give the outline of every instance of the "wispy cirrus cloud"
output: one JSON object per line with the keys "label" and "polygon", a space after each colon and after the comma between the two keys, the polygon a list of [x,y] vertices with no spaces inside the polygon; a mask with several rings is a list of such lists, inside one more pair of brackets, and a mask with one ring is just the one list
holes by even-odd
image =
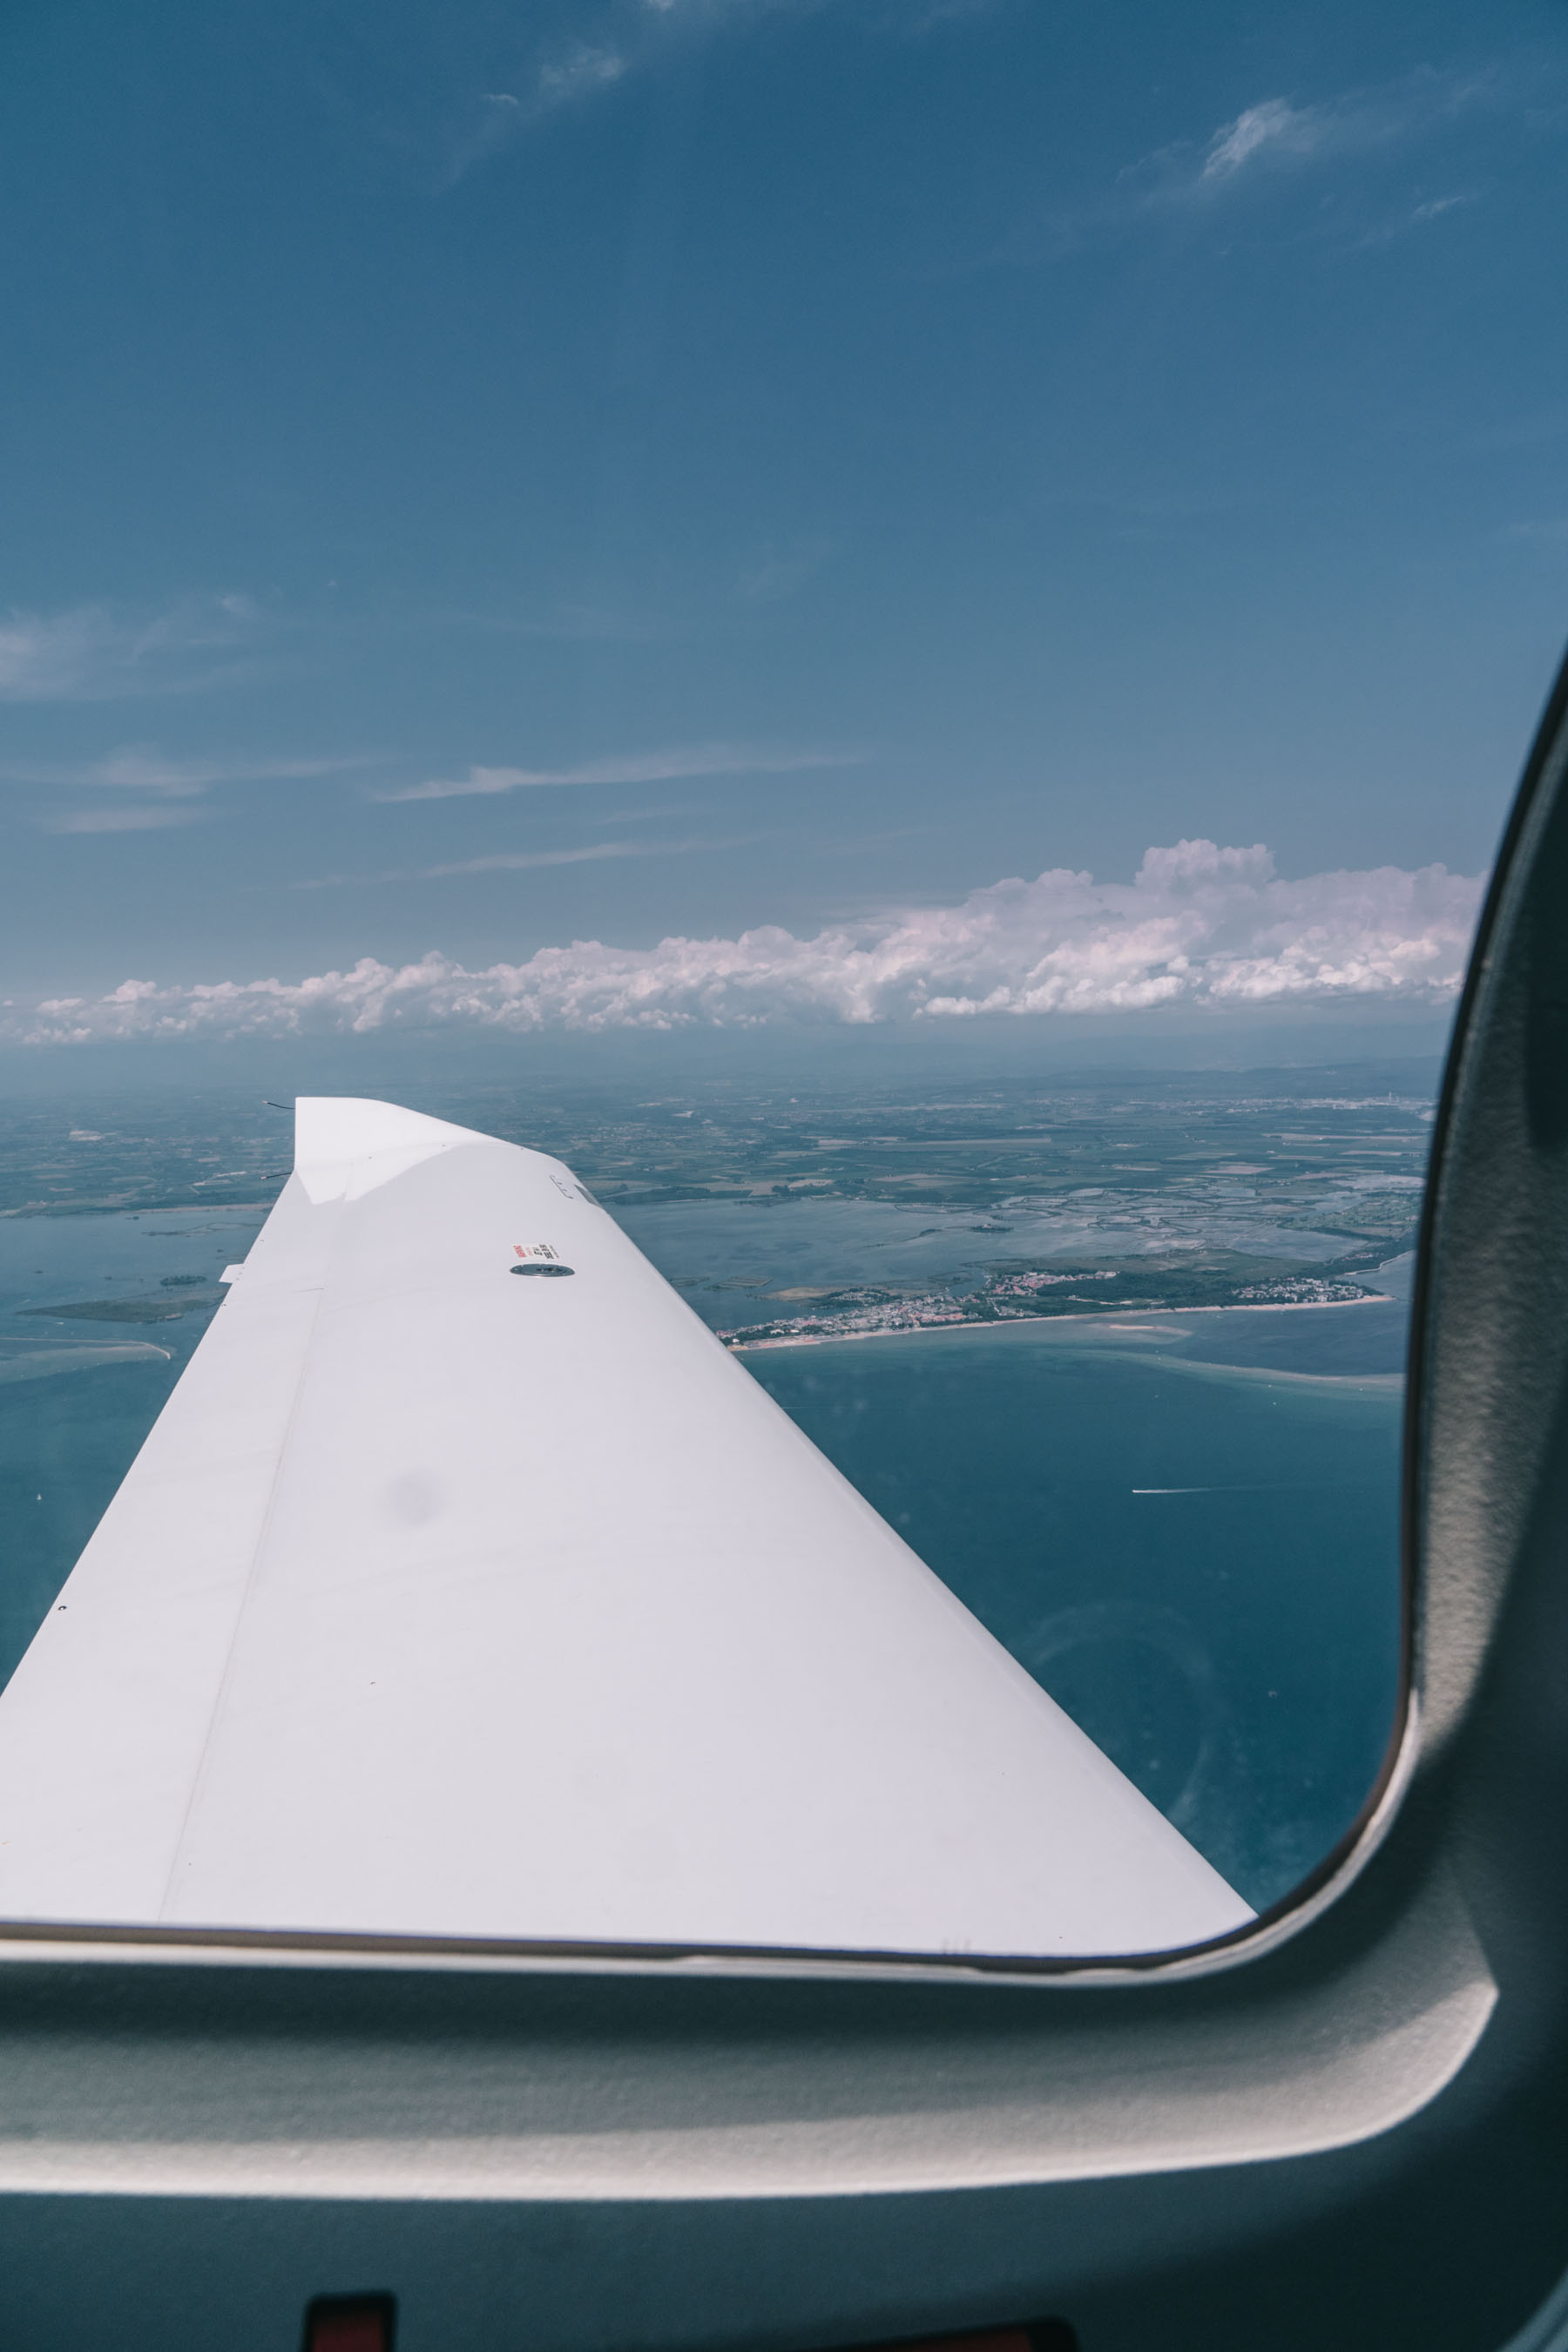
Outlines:
{"label": "wispy cirrus cloud", "polygon": [[1321,109],[1293,107],[1284,99],[1272,99],[1247,109],[1213,135],[1198,177],[1205,182],[1224,179],[1266,151],[1300,154],[1312,153],[1322,141],[1325,117]]}
{"label": "wispy cirrus cloud", "polygon": [[293,887],[309,890],[456,877],[489,872],[542,869],[610,859],[633,858],[674,855],[691,848],[716,845],[691,842],[657,843],[621,840],[531,852],[496,852],[461,860],[418,867],[391,869],[371,874],[329,876],[299,881]]}
{"label": "wispy cirrus cloud", "polygon": [[641,64],[664,37],[658,20],[666,11],[652,6],[623,11],[620,36],[594,41],[570,37],[544,44],[517,75],[518,88],[479,91],[469,104],[468,120],[452,144],[442,180],[450,188],[508,147],[514,139],[554,112],[585,102],[609,89]]}
{"label": "wispy cirrus cloud", "polygon": [[58,997],[12,1013],[5,1034],[38,1045],[115,1038],[347,1034],[458,1024],[516,1032],[956,1021],[989,1016],[1142,1014],[1180,1006],[1233,1013],[1293,1006],[1443,1007],[1459,989],[1485,878],[1455,876],[1440,866],[1279,877],[1268,850],[1186,840],[1148,852],[1131,884],[1104,883],[1067,868],[994,884],[945,907],[903,908],[802,938],[772,925],[724,939],[668,938],[645,950],[584,940],[474,971],[438,952],[395,968],[371,958],[294,982],[274,978],[169,987],[132,980],[102,997]]}
{"label": "wispy cirrus cloud", "polygon": [[445,878],[488,872],[533,870],[613,858],[639,857],[675,853],[689,845],[618,841],[548,850],[527,852],[498,852],[421,868],[421,878]]}
{"label": "wispy cirrus cloud", "polygon": [[557,109],[588,99],[621,79],[632,60],[616,47],[574,43],[536,60],[524,92],[496,90],[479,92],[471,106],[469,121],[452,146],[442,184],[449,188],[506,148],[523,131]]}
{"label": "wispy cirrus cloud", "polygon": [[704,777],[769,775],[858,765],[868,754],[852,751],[773,748],[727,743],[710,743],[603,759],[563,767],[470,766],[463,776],[438,778],[373,793],[368,797],[384,803],[405,803],[506,793],[531,788],[637,784]]}
{"label": "wispy cirrus cloud", "polygon": [[[195,805],[216,785],[315,779],[363,768],[373,761],[370,754],[193,759],[170,758],[153,745],[130,745],[114,751],[99,760],[71,763],[0,762],[0,782],[51,788],[50,802],[35,814],[35,822],[46,832],[84,835],[153,829],[195,821],[205,813]],[[68,795],[78,804],[59,807],[59,796]],[[139,804],[127,804],[124,794],[139,795]],[[79,804],[81,793],[100,796]]]}
{"label": "wispy cirrus cloud", "polygon": [[69,812],[40,820],[44,831],[69,835],[94,835],[163,829],[199,821],[205,813],[199,806],[184,803],[111,806]]}
{"label": "wispy cirrus cloud", "polygon": [[1420,225],[1437,218],[1453,210],[1468,205],[1479,200],[1477,192],[1466,191],[1418,203],[1412,209],[1409,215],[1410,225]]}
{"label": "wispy cirrus cloud", "polygon": [[1557,515],[1522,520],[1506,527],[1499,535],[1506,541],[1557,546],[1568,541],[1568,516]]}
{"label": "wispy cirrus cloud", "polygon": [[[1355,88],[1316,101],[1298,102],[1283,94],[1261,99],[1215,128],[1205,142],[1177,142],[1128,169],[1121,176],[1123,190],[1146,203],[1167,204],[1213,199],[1233,189],[1257,184],[1282,170],[1349,159],[1424,138],[1477,110],[1508,102],[1509,80],[1502,72],[1458,73],[1424,68],[1388,84]],[[1426,215],[1434,217],[1456,200],[1438,199]]]}
{"label": "wispy cirrus cloud", "polygon": [[593,97],[621,80],[628,70],[632,60],[623,50],[609,45],[576,42],[564,51],[541,62],[536,88],[536,103],[542,111]]}
{"label": "wispy cirrus cloud", "polygon": [[1475,71],[1424,67],[1384,83],[1358,86],[1319,97],[1267,91],[1212,127],[1169,142],[1122,166],[1098,192],[1018,221],[986,255],[984,267],[1028,265],[1164,224],[1222,223],[1230,235],[1237,209],[1297,190],[1311,190],[1314,208],[1299,228],[1352,247],[1384,242],[1412,227],[1440,221],[1480,197],[1472,187],[1408,185],[1412,165],[1468,177],[1474,160],[1455,144],[1462,125],[1511,116],[1521,130],[1557,68],[1525,54]]}
{"label": "wispy cirrus cloud", "polygon": [[[508,61],[490,89],[473,89],[464,103],[462,126],[449,146],[444,182],[448,187],[504,150],[514,140],[559,113],[586,105],[656,67],[679,48],[786,10],[798,14],[821,0],[604,0],[590,36],[572,24],[545,25],[535,37],[517,42],[509,33]],[[1006,0],[925,0],[925,5],[900,2],[874,15],[871,26],[888,37],[918,38],[940,23],[985,16]]]}
{"label": "wispy cirrus cloud", "polygon": [[747,604],[766,604],[791,599],[816,575],[837,552],[837,542],[826,534],[800,538],[784,546],[768,544],[741,573],[737,592]]}
{"label": "wispy cirrus cloud", "polygon": [[1469,207],[1481,200],[1479,191],[1467,190],[1415,203],[1401,205],[1391,216],[1370,228],[1359,242],[1365,248],[1379,248],[1441,219],[1458,210]]}
{"label": "wispy cirrus cloud", "polygon": [[[591,105],[681,52],[773,16],[799,16],[827,5],[829,0],[599,0],[591,13],[569,0],[536,0],[529,9],[491,10],[477,58],[472,31],[463,11],[435,12],[408,46],[417,63],[404,55],[378,88],[374,134],[381,141],[433,159],[437,185],[448,189],[556,116]],[[870,7],[858,9],[860,32],[902,43],[1000,13],[1012,0],[879,0]]]}
{"label": "wispy cirrus cloud", "polygon": [[162,694],[183,695],[215,690],[252,674],[260,617],[248,599],[236,594],[184,601],[150,614],[135,614],[104,604],[87,604],[49,614],[14,610],[0,619],[0,700],[15,702],[93,702]]}
{"label": "wispy cirrus cloud", "polygon": [[315,778],[361,769],[373,763],[374,754],[186,759],[167,757],[154,745],[125,745],[98,760],[70,763],[0,762],[0,780],[79,790],[130,791],[168,798],[195,798],[217,784]]}

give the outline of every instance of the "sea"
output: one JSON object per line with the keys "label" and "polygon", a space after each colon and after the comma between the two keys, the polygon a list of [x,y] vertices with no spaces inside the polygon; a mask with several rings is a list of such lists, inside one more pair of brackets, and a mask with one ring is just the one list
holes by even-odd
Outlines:
{"label": "sea", "polygon": [[[1394,1736],[1400,1675],[1399,1460],[1410,1259],[1380,1269],[1384,1300],[1341,1306],[1106,1314],[744,1349],[739,1360],[1016,1658],[1258,1909],[1286,1896],[1346,1835],[1368,1799]],[[246,1255],[263,1212],[214,1209],[0,1218],[0,1682],[10,1675],[201,1337],[221,1267]],[[710,1319],[742,1320],[723,1287],[751,1282],[692,1215],[626,1213],[627,1229]],[[835,1207],[816,1234],[805,1204],[774,1227],[798,1282],[853,1279],[890,1254],[906,1277],[921,1255]],[[127,1319],[72,1318],[65,1308],[123,1300]],[[710,1269],[700,1299],[691,1266]]]}
{"label": "sea", "polygon": [[891,1334],[867,1339],[747,1350],[747,1367],[983,1622],[1258,1910],[1285,1897],[1351,1831],[1377,1779],[1394,1732],[1400,1674],[1399,1478],[1406,1306],[1334,1307],[1096,1317]]}

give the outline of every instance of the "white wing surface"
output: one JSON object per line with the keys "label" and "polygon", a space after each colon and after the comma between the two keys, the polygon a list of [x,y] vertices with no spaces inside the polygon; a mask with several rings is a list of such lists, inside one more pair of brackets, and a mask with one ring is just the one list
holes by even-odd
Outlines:
{"label": "white wing surface", "polygon": [[1222,1934],[1249,1918],[1248,1907],[1031,1680],[730,1357],[560,1162],[389,1105],[331,1098],[299,1103],[295,1171],[177,1388],[0,1702],[0,1916],[537,1940],[1059,1955],[1167,1948]]}

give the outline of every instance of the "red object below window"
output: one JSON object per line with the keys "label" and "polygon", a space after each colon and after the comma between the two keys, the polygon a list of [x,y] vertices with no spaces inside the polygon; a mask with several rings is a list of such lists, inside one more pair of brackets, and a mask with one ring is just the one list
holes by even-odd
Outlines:
{"label": "red object below window", "polygon": [[1023,2327],[1002,2329],[931,2339],[923,2339],[918,2344],[886,2347],[886,2352],[1033,2352],[1030,2336]]}
{"label": "red object below window", "polygon": [[304,2336],[304,2352],[392,2352],[395,2307],[392,2297],[379,2295],[360,2297],[322,2297],[313,2301],[307,2311]]}

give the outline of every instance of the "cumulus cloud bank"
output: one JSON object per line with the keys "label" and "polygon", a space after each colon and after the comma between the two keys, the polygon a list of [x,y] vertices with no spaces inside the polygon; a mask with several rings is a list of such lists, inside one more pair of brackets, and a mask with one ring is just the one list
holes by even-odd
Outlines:
{"label": "cumulus cloud bank", "polygon": [[669,938],[646,950],[581,941],[473,971],[438,952],[396,969],[371,959],[296,982],[269,979],[173,987],[132,979],[103,997],[56,998],[6,1015],[11,1037],[43,1044],[144,1036],[339,1034],[460,1024],[510,1031],[698,1028],[822,1022],[860,1024],[985,1016],[1147,1013],[1179,1004],[1236,1010],[1345,1003],[1437,1007],[1452,998],[1460,982],[1484,883],[1436,866],[1279,878],[1268,850],[1186,840],[1149,851],[1131,884],[1103,884],[1067,868],[988,886],[949,906],[903,908],[802,938],[771,926],[727,939]]}

